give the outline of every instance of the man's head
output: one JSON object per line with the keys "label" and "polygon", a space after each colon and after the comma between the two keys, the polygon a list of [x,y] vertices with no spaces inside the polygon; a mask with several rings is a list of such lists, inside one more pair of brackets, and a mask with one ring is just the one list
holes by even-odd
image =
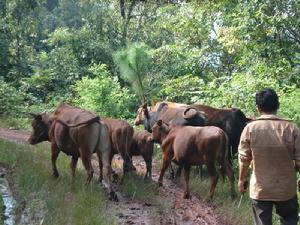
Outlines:
{"label": "man's head", "polygon": [[263,90],[256,93],[256,103],[257,107],[260,112],[271,113],[273,113],[277,111],[279,107],[279,103],[278,96],[274,90],[269,88],[267,88]]}

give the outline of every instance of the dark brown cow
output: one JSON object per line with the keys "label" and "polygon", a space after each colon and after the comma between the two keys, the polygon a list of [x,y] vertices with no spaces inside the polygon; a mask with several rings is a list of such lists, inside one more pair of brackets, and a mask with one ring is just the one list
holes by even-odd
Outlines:
{"label": "dark brown cow", "polygon": [[125,174],[131,170],[133,168],[131,160],[131,157],[129,153],[132,141],[132,139],[134,131],[133,127],[126,121],[125,120],[108,118],[102,118],[102,121],[108,126],[109,130],[109,134],[111,142],[112,150],[111,161],[112,159],[114,154],[119,154],[122,156],[123,160],[123,175],[121,181],[123,180]]}
{"label": "dark brown cow", "polygon": [[132,156],[141,155],[145,161],[147,170],[146,169],[145,179],[150,178],[151,180],[152,174],[152,158],[154,146],[151,133],[150,133],[146,131],[135,131],[133,137],[132,144],[130,150],[130,156]]}
{"label": "dark brown cow", "polygon": [[49,141],[51,144],[53,173],[54,177],[58,177],[59,175],[56,165],[56,161],[58,156],[61,151],[68,155],[72,156],[71,164],[72,174],[74,180],[77,161],[80,156],[87,173],[87,177],[86,184],[89,184],[93,176],[93,169],[91,163],[91,155],[96,152],[99,160],[100,173],[99,180],[102,181],[102,170],[104,167],[104,173],[107,180],[110,198],[117,201],[117,197],[112,188],[111,179],[111,167],[110,163],[111,147],[109,139],[109,135],[107,126],[99,120],[99,117],[90,112],[64,104],[60,104],[53,115],[43,114],[31,114],[33,118],[32,124],[33,132],[28,140],[30,144],[34,145],[44,141]]}
{"label": "dark brown cow", "polygon": [[156,112],[150,112],[149,113],[147,105],[143,105],[144,120],[144,127],[148,132],[152,132],[151,129],[154,124],[159,120],[175,125],[192,126],[202,126],[204,125],[205,115],[204,113],[192,107],[184,107],[184,106],[176,108],[174,107],[170,107],[165,103],[161,103]]}
{"label": "dark brown cow", "polygon": [[232,156],[233,156],[237,153],[238,149],[239,142],[241,134],[244,128],[249,121],[246,117],[244,113],[239,109],[234,108],[226,109],[214,108],[209,106],[197,104],[191,105],[191,107],[193,107],[201,111],[205,112],[206,115],[205,120],[205,126],[216,126],[220,128],[224,131],[225,131],[228,136],[229,140],[229,147],[231,151],[229,153],[229,160],[231,161]]}
{"label": "dark brown cow", "polygon": [[228,140],[227,136],[223,130],[217,127],[212,126],[202,127],[180,126],[170,126],[160,120],[152,127],[152,134],[153,140],[158,142],[161,145],[163,153],[163,162],[158,182],[162,186],[164,173],[172,161],[184,168],[185,186],[184,198],[190,198],[189,185],[190,166],[206,164],[211,180],[211,185],[207,199],[211,200],[213,196],[216,185],[218,181],[218,174],[215,167],[216,161],[220,166],[220,173],[224,179],[225,174],[229,177],[231,188],[231,196],[233,199],[236,195],[234,187],[234,174],[228,159]]}

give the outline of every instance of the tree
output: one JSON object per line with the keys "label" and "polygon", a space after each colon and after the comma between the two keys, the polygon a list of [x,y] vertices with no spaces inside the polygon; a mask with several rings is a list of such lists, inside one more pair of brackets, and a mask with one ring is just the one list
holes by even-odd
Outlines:
{"label": "tree", "polygon": [[144,81],[147,74],[147,70],[149,66],[150,60],[149,56],[147,52],[147,45],[140,43],[136,43],[134,44],[128,45],[126,49],[119,51],[115,53],[115,62],[119,67],[122,78],[128,82],[131,86],[135,93],[139,96],[140,100],[144,103],[149,95],[150,94],[150,90],[146,88]]}

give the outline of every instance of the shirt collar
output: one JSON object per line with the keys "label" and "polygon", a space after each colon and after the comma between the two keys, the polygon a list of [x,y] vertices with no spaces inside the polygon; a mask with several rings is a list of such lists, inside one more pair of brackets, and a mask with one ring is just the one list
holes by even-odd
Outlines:
{"label": "shirt collar", "polygon": [[266,115],[262,115],[256,119],[262,119],[262,120],[266,119],[270,119],[273,120],[271,119],[276,120],[284,120],[282,118],[274,114],[270,114]]}

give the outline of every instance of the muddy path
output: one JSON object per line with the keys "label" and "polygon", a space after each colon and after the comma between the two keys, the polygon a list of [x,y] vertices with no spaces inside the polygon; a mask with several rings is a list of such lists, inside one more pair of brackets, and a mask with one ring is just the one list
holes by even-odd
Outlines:
{"label": "muddy path", "polygon": [[[168,203],[168,208],[163,211],[163,213],[158,209],[156,205],[152,205],[145,201],[132,200],[130,197],[120,191],[118,185],[113,185],[119,197],[119,202],[110,202],[107,207],[116,218],[119,224],[131,224],[152,225],[161,224],[176,225],[180,224],[185,225],[195,224],[204,225],[232,225],[231,223],[225,220],[219,215],[216,213],[215,206],[207,204],[193,195],[190,200],[182,199],[183,193],[183,189],[168,179],[164,177],[164,186],[159,189],[159,197],[162,202]],[[4,128],[0,128],[0,138],[25,143],[29,136],[29,132]],[[141,157],[134,157],[133,162],[137,170],[136,172],[144,175],[146,168],[145,164]],[[160,162],[153,161],[153,166],[152,179],[154,183],[158,181]],[[115,156],[113,163],[118,166],[122,165],[122,160],[120,156]],[[97,166],[99,164],[95,161],[93,161],[93,165]],[[99,170],[95,168],[95,173]]]}

